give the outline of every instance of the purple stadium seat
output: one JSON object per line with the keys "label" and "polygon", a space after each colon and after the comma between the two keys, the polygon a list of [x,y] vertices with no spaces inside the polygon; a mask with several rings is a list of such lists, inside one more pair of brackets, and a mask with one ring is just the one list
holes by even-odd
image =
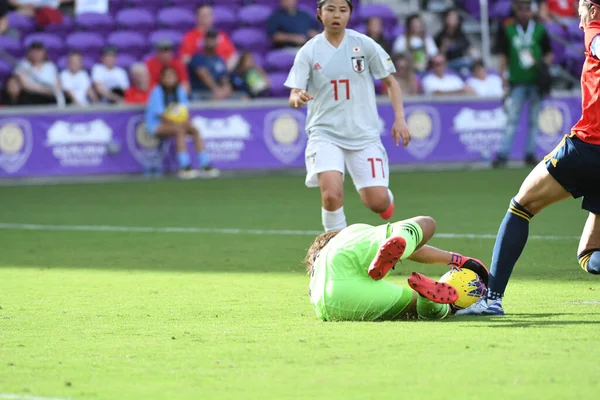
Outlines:
{"label": "purple stadium seat", "polygon": [[195,17],[193,13],[189,13],[191,12],[185,8],[173,7],[161,9],[157,16],[157,21],[160,26],[164,28],[182,30],[187,30],[193,28],[195,25]]}
{"label": "purple stadium seat", "polygon": [[63,16],[63,22],[59,24],[49,24],[44,27],[44,32],[48,33],[52,33],[61,36],[65,36],[70,33],[75,29],[75,25],[73,19],[68,16]]}
{"label": "purple stadium seat", "polygon": [[6,52],[13,57],[17,59],[21,58],[24,53],[23,47],[18,39],[12,37],[6,36],[0,36],[0,51]]}
{"label": "purple stadium seat", "polygon": [[250,5],[240,9],[238,15],[238,19],[243,26],[254,27],[264,27],[266,23],[273,11],[271,7],[264,5]]}
{"label": "purple stadium seat", "polygon": [[584,38],[584,33],[579,27],[577,24],[571,24],[567,26],[568,35],[570,40],[580,42],[583,46]]}
{"label": "purple stadium seat", "polygon": [[480,18],[480,0],[463,0],[462,3],[462,7],[471,15],[476,19],[479,20]]}
{"label": "purple stadium seat", "polygon": [[566,47],[563,41],[557,39],[551,36],[551,44],[553,55],[553,62],[557,64],[563,64],[565,61],[565,55]]}
{"label": "purple stadium seat", "polygon": [[213,9],[213,14],[214,18],[213,23],[216,28],[229,32],[237,27],[238,20],[234,12],[230,7],[219,6],[215,6]]}
{"label": "purple stadium seat", "polygon": [[224,6],[230,8],[240,8],[246,4],[248,3],[244,0],[219,0],[218,4],[220,5],[218,6]]}
{"label": "purple stadium seat", "polygon": [[116,65],[123,68],[127,71],[129,69],[131,65],[138,61],[138,59],[136,56],[129,54],[119,54],[116,61]]}
{"label": "purple stadium seat", "polygon": [[573,73],[576,77],[581,75],[583,65],[585,60],[585,56],[583,48],[579,47],[570,46],[565,49],[565,56],[567,67],[571,73]]}
{"label": "purple stadium seat", "polygon": [[13,71],[13,67],[12,64],[8,63],[8,62],[1,59],[0,60],[0,83],[3,84],[9,76],[11,76]]}
{"label": "purple stadium seat", "polygon": [[[83,68],[88,71],[90,71],[94,64],[95,63],[94,58],[90,57],[91,56],[84,55],[82,58],[83,64]],[[68,56],[63,56],[58,59],[57,64],[57,68],[58,66],[59,70],[63,70],[67,68],[68,66]]]}
{"label": "purple stadium seat", "polygon": [[67,36],[66,43],[69,50],[75,50],[85,55],[92,57],[99,57],[103,48],[106,44],[103,36],[97,33],[89,32],[76,32]]}
{"label": "purple stadium seat", "polygon": [[356,31],[363,34],[366,34],[367,28],[365,23],[362,23],[352,28]]}
{"label": "purple stadium seat", "polygon": [[497,1],[489,3],[490,5],[489,15],[491,19],[498,20],[503,20],[509,17],[512,8],[512,4],[510,0],[497,0]]}
{"label": "purple stadium seat", "polygon": [[269,49],[271,45],[266,33],[264,29],[250,28],[241,28],[233,32],[231,38],[236,47],[241,50],[264,52]]}
{"label": "purple stadium seat", "polygon": [[147,33],[153,30],[155,26],[155,19],[152,13],[146,9],[140,8],[129,8],[118,11],[115,19],[119,28],[133,30],[143,33]]}
{"label": "purple stadium seat", "polygon": [[283,72],[288,73],[293,65],[295,57],[295,53],[291,51],[287,50],[273,50],[267,54],[265,61],[266,67],[269,72]]}
{"label": "purple stadium seat", "polygon": [[287,79],[288,75],[287,73],[272,73],[268,75],[271,85],[270,93],[272,97],[289,97],[290,90],[283,85]]}
{"label": "purple stadium seat", "polygon": [[22,35],[26,35],[35,31],[36,28],[34,19],[28,17],[16,12],[9,12],[8,15],[8,23],[10,27],[15,29],[22,33]]}
{"label": "purple stadium seat", "polygon": [[257,52],[253,52],[253,57],[255,64],[259,66],[264,69],[266,66],[266,61],[264,56]]}
{"label": "purple stadium seat", "polygon": [[114,29],[115,24],[114,20],[110,14],[94,13],[82,13],[84,14],[77,15],[75,19],[75,24],[79,30],[100,32],[107,33]]}
{"label": "purple stadium seat", "polygon": [[398,21],[397,17],[395,13],[388,5],[384,4],[366,4],[361,6],[357,13],[360,20],[364,22],[369,18],[373,17],[377,17],[381,18],[384,23],[385,27],[391,27],[396,25]]}
{"label": "purple stadium seat", "polygon": [[566,36],[565,33],[565,28],[561,25],[557,23],[545,23],[545,27],[549,35],[552,36],[563,38]]}
{"label": "purple stadium seat", "polygon": [[183,38],[183,34],[181,32],[174,30],[158,30],[151,33],[149,37],[149,40],[152,46],[154,47],[158,41],[165,39],[170,40],[175,46],[175,48],[178,48]]}
{"label": "purple stadium seat", "polygon": [[110,33],[107,39],[107,44],[115,46],[120,52],[134,54],[141,56],[148,51],[149,44],[146,38],[143,34],[133,31],[117,31]]}
{"label": "purple stadium seat", "polygon": [[144,8],[151,11],[156,12],[162,7],[163,7],[166,2],[163,0],[128,0],[128,7],[139,8]]}
{"label": "purple stadium seat", "polygon": [[48,54],[51,59],[56,59],[61,56],[65,54],[66,48],[64,43],[62,39],[58,36],[53,34],[47,33],[34,33],[25,37],[24,44],[27,48],[32,42],[37,41],[43,43],[46,49]]}

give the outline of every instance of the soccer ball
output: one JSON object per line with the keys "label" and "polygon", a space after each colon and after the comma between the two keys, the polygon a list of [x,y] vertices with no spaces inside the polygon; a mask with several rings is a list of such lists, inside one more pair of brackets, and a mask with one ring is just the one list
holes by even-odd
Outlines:
{"label": "soccer ball", "polygon": [[167,109],[165,113],[165,118],[172,122],[177,123],[183,123],[189,120],[189,112],[187,107],[183,105],[179,104],[171,104]]}
{"label": "soccer ball", "polygon": [[468,307],[476,302],[484,295],[486,288],[485,284],[481,279],[478,274],[471,270],[466,268],[458,269],[453,268],[441,277],[439,281],[444,282],[454,287],[459,292],[459,298],[453,305],[458,309],[463,309]]}

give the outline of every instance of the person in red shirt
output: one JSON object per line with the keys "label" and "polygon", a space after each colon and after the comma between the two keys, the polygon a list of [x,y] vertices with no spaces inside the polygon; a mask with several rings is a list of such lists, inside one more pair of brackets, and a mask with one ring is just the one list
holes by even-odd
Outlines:
{"label": "person in red shirt", "polygon": [[176,72],[179,80],[188,94],[190,89],[189,82],[189,78],[186,65],[179,59],[175,57],[174,50],[174,44],[168,39],[160,40],[156,45],[156,54],[147,60],[146,63],[150,76],[150,89],[160,82],[161,71],[166,67],[172,67]]}
{"label": "person in red shirt", "polygon": [[149,92],[149,73],[146,64],[140,62],[132,65],[130,69],[130,73],[132,80],[132,85],[125,91],[124,98],[124,102],[130,104],[140,104],[144,105],[147,103]]}
{"label": "person in red shirt", "polygon": [[578,8],[578,4],[577,0],[546,0],[539,5],[539,14],[542,19],[547,22],[551,22],[554,21],[560,24],[565,25],[575,24],[578,17],[577,12]]}
{"label": "person in red shirt", "polygon": [[[202,50],[204,37],[206,32],[213,29],[213,8],[209,5],[202,5],[197,9],[196,16],[197,26],[185,34],[180,47],[179,52],[181,59],[187,65],[194,54]],[[224,60],[227,66],[229,71],[233,70],[237,64],[239,57],[234,45],[229,36],[224,31],[218,31],[216,54]]]}
{"label": "person in red shirt", "polygon": [[582,98],[582,117],[572,129],[571,133],[563,138],[560,144],[539,163],[524,181],[518,193],[512,200],[508,211],[500,227],[493,252],[489,285],[485,296],[469,308],[458,311],[456,315],[503,315],[502,298],[512,271],[528,239],[529,223],[532,217],[550,205],[570,197],[577,198],[582,197],[582,208],[590,213],[582,233],[578,249],[578,259],[581,266],[587,273],[600,275],[600,73],[600,0],[579,0],[580,28],[584,31],[585,54],[586,58],[583,68],[581,80]]}

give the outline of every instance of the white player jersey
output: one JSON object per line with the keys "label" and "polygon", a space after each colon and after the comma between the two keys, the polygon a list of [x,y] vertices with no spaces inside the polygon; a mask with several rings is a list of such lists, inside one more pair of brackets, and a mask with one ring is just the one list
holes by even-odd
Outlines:
{"label": "white player jersey", "polygon": [[343,40],[337,49],[326,38],[322,32],[306,43],[297,53],[294,64],[284,85],[289,88],[307,90],[315,99],[308,102],[306,130],[311,139],[321,138],[349,150],[360,150],[369,144],[380,140],[381,126],[377,109],[374,83],[371,75],[377,79],[384,78],[395,72],[395,67],[389,55],[372,39],[353,30],[346,29]]}

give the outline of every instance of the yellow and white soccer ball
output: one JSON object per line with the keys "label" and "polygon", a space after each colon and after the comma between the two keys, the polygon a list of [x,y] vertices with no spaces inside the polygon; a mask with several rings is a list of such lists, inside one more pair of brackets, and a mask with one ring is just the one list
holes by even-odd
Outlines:
{"label": "yellow and white soccer ball", "polygon": [[478,301],[485,293],[486,287],[482,279],[474,271],[465,268],[459,269],[455,269],[453,268],[441,277],[439,281],[444,282],[454,287],[459,292],[459,298],[453,305],[458,309],[463,309],[468,307]]}
{"label": "yellow and white soccer ball", "polygon": [[172,104],[167,107],[165,114],[165,118],[170,121],[176,123],[183,123],[189,121],[189,112],[188,108],[184,105],[178,104]]}

